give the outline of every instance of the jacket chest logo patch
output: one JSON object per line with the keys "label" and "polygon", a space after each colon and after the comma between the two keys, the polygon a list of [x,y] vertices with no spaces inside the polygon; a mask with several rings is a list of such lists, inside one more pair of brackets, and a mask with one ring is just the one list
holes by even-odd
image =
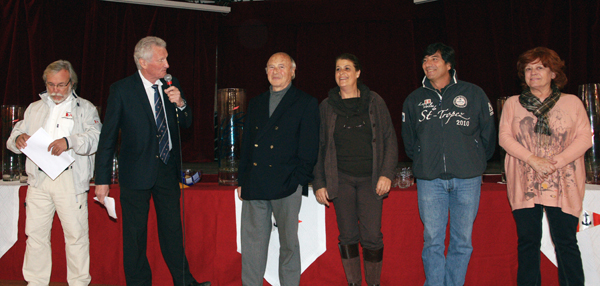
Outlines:
{"label": "jacket chest logo patch", "polygon": [[63,117],[63,118],[68,119],[73,119],[72,114],[71,112],[66,112],[64,116]]}
{"label": "jacket chest logo patch", "polygon": [[425,109],[430,108],[434,108],[434,106],[431,99],[425,99],[423,102],[418,104],[418,106],[420,106],[424,108]]}
{"label": "jacket chest logo patch", "polygon": [[453,103],[456,107],[461,108],[465,108],[467,105],[467,101],[466,97],[462,96],[463,95],[459,95],[454,98]]}

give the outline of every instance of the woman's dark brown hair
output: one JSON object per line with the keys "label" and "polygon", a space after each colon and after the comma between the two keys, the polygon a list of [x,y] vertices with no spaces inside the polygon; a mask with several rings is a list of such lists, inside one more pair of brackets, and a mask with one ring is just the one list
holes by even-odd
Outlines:
{"label": "woman's dark brown hair", "polygon": [[525,81],[525,67],[529,64],[540,60],[544,67],[548,67],[553,72],[557,75],[555,77],[552,81],[560,90],[565,86],[567,82],[567,78],[564,72],[564,63],[555,51],[545,47],[537,47],[527,51],[520,55],[518,59],[517,65],[518,75],[522,82],[521,86],[525,89],[528,88],[527,84]]}
{"label": "woman's dark brown hair", "polygon": [[362,66],[361,65],[358,59],[355,55],[348,53],[343,53],[336,58],[335,62],[337,63],[338,60],[348,60],[352,62],[354,67],[356,71],[361,71]]}

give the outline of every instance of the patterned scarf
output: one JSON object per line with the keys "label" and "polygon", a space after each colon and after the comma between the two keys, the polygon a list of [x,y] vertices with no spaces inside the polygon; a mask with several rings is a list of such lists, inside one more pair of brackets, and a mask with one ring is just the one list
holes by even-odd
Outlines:
{"label": "patterned scarf", "polygon": [[529,111],[533,113],[538,119],[534,130],[535,133],[542,134],[550,136],[551,132],[548,123],[548,118],[547,114],[554,106],[561,96],[561,92],[555,84],[551,85],[552,91],[551,95],[542,102],[534,95],[531,93],[530,88],[525,89],[519,97],[519,101],[524,108]]}

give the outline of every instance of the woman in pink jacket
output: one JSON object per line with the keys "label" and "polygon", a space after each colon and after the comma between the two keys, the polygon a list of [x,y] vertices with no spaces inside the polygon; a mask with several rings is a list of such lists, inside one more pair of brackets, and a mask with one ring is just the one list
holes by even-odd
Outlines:
{"label": "woman in pink jacket", "polygon": [[585,168],[583,155],[591,146],[591,133],[590,124],[581,100],[577,97],[560,91],[568,81],[563,71],[564,63],[554,50],[543,47],[538,47],[524,53],[519,57],[517,65],[519,78],[523,81],[523,92],[519,95],[510,97],[504,105],[499,128],[499,144],[508,152],[505,160],[508,195],[516,224],[518,237],[518,262],[517,285],[541,285],[540,264],[540,250],[542,231],[542,217],[545,209],[557,255],[560,285],[584,285],[584,277],[580,253],[578,248],[576,234],[585,188]]}

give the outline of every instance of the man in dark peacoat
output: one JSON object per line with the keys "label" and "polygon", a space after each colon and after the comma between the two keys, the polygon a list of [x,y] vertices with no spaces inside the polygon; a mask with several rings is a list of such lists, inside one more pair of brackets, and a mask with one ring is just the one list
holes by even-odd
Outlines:
{"label": "man in dark peacoat", "polygon": [[293,86],[291,82],[295,74],[295,62],[286,53],[276,53],[269,60],[266,69],[271,86],[270,90],[251,100],[245,121],[238,178],[238,194],[243,201],[241,225],[242,265],[242,285],[262,285],[265,272],[269,241],[272,226],[271,215],[275,217],[280,239],[279,275],[281,285],[299,285],[301,269],[298,235],[298,218],[302,195],[308,195],[308,185],[313,179],[312,171],[317,159],[320,123],[318,101],[313,97]]}
{"label": "man in dark peacoat", "polygon": [[[150,267],[146,256],[147,224],[150,198],[152,197],[156,211],[160,245],[163,256],[173,278],[174,285],[210,285],[210,281],[200,284],[192,278],[184,251],[180,210],[180,152],[179,127],[186,128],[191,125],[192,116],[190,108],[181,94],[178,80],[174,78],[172,83],[163,81],[168,66],[166,44],[162,39],[155,37],[145,37],[136,44],[134,56],[139,71],[113,84],[110,89],[105,117],[106,123],[102,128],[96,160],[96,195],[101,203],[108,194],[111,177],[113,156],[120,132],[121,137],[119,155],[119,182],[121,190],[120,200],[122,205],[124,267],[127,285],[152,285],[152,280]],[[166,117],[167,128],[164,133],[159,132],[157,125],[165,126],[159,116]],[[159,152],[160,141],[164,136],[168,144],[162,144],[163,152]]]}

